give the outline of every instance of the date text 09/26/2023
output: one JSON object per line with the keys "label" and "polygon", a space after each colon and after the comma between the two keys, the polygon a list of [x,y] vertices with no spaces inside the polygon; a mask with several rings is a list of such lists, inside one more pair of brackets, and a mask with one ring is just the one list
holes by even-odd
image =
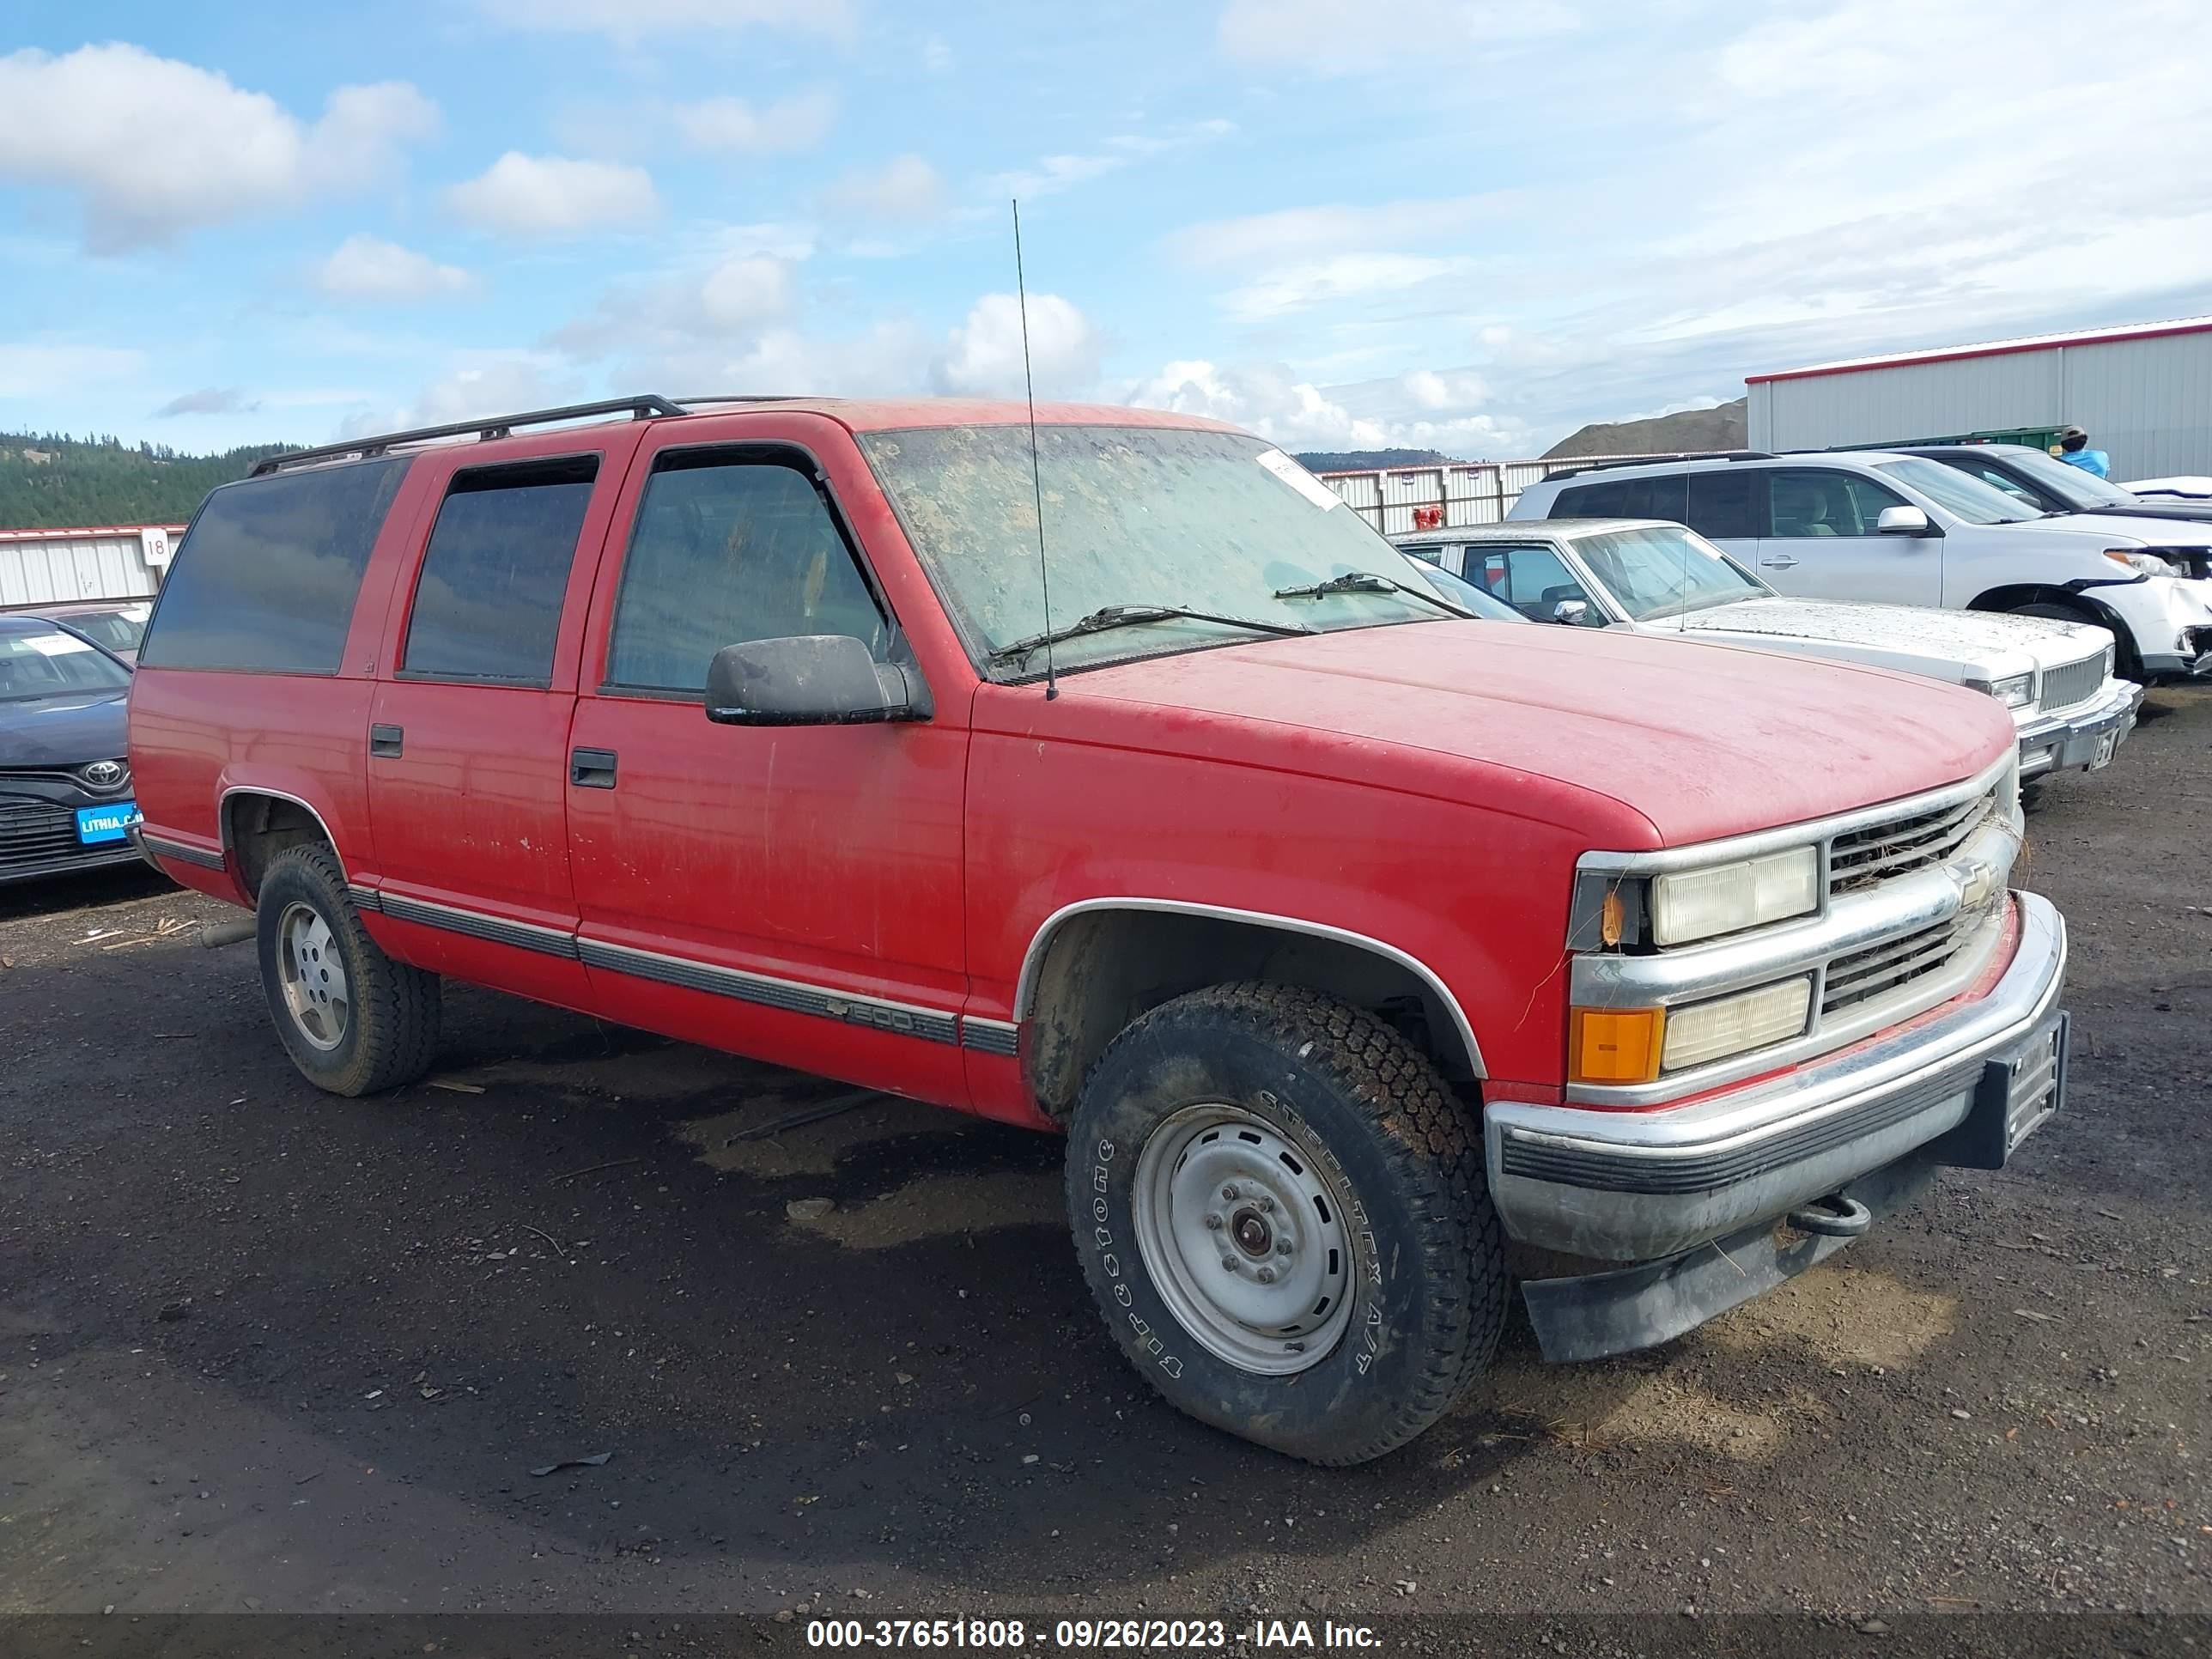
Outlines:
{"label": "date text 09/26/2023", "polygon": [[1381,1638],[1368,1626],[1330,1621],[1256,1620],[1243,1625],[1219,1620],[1060,1620],[1049,1627],[1006,1619],[898,1619],[884,1620],[811,1620],[805,1628],[808,1646],[824,1649],[957,1649],[1011,1650],[1033,1647],[1083,1650],[1218,1650],[1234,1645],[1279,1650],[1371,1650],[1382,1646]]}

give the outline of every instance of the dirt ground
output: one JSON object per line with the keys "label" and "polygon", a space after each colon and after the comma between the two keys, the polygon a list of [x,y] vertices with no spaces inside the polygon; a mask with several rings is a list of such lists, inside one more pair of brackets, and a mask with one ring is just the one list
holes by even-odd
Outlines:
{"label": "dirt ground", "polygon": [[297,1077],[270,1030],[250,948],[200,950],[187,923],[226,913],[138,871],[0,897],[0,1613],[567,1611],[631,1613],[1363,1616],[1408,1612],[1805,1610],[1861,1621],[1899,1612],[2111,1608],[2212,1613],[2212,1044],[2211,693],[2164,692],[2110,771],[2051,786],[2021,878],[2058,900],[2072,927],[2076,1054],[2069,1108],[1999,1176],[1961,1173],[1825,1267],[1670,1346],[1617,1364],[1547,1369],[1517,1328],[1493,1374],[1443,1424],[1401,1453],[1352,1472],[1310,1469],[1198,1427],[1161,1407],[1114,1354],[1087,1302],[1059,1210],[1056,1142],[881,1099],[777,1136],[745,1133],[845,1090],[461,988],[434,1082],[368,1102],[321,1097]]}

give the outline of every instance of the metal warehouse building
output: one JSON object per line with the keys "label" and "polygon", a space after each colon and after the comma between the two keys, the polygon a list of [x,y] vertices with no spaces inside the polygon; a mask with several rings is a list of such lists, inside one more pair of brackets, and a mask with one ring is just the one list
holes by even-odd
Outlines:
{"label": "metal warehouse building", "polygon": [[76,599],[144,597],[155,593],[184,526],[172,525],[0,530],[0,608],[49,604]]}
{"label": "metal warehouse building", "polygon": [[2094,447],[2108,451],[2114,481],[2212,472],[2212,318],[2199,318],[2016,339],[1835,362],[1747,378],[1748,445],[1769,452],[1986,436],[2043,444],[2066,423],[2085,427]]}

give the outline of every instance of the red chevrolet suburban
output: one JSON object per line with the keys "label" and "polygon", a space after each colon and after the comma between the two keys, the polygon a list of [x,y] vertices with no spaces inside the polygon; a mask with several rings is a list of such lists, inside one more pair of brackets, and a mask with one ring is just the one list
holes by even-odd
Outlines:
{"label": "red chevrolet suburban", "polygon": [[2021,832],[2013,725],[1987,696],[1914,678],[1723,647],[1468,617],[1279,450],[1219,424],[1124,408],[964,403],[638,398],[379,438],[277,458],[208,497],[179,548],[139,659],[130,741],[147,857],[181,882],[257,912],[260,967],[277,1033],[307,1079],[341,1095],[395,1089],[431,1062],[445,976],[1067,1137],[1068,1210],[1084,1273],[1121,1350],[1170,1401],[1208,1423],[1322,1463],[1376,1457],[1432,1423],[1489,1361],[1516,1282],[1547,1356],[1588,1358],[1661,1342],[1825,1258],[1952,1166],[1997,1168],[2063,1098],[2064,927],[2049,902],[2007,886]]}

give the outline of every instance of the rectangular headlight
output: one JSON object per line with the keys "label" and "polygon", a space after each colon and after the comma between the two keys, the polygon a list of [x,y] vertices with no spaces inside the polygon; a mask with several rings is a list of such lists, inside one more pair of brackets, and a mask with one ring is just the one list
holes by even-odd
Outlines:
{"label": "rectangular headlight", "polygon": [[1988,687],[1989,692],[2008,708],[2015,708],[2027,707],[2034,699],[2034,676],[2030,673],[2009,677],[1995,681]]}
{"label": "rectangular headlight", "polygon": [[1816,849],[1808,847],[1716,866],[1657,876],[1651,883],[1650,905],[1654,942],[1664,945],[1685,943],[1735,932],[1818,909],[1819,860]]}
{"label": "rectangular headlight", "polygon": [[1665,1023],[1662,1066],[1669,1071],[1696,1066],[1799,1036],[1804,1030],[1810,1006],[1811,978],[1804,977],[1762,987],[1757,989],[1669,1012]]}

